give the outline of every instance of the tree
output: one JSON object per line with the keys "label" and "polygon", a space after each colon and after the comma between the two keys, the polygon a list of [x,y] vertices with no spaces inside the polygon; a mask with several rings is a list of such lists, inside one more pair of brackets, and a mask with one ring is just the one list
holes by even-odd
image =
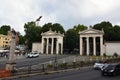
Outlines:
{"label": "tree", "polygon": [[61,34],[64,33],[65,33],[65,31],[62,25],[58,23],[54,23],[52,26],[52,30],[55,31],[59,32],[59,30]]}
{"label": "tree", "polygon": [[64,41],[64,49],[68,50],[69,53],[73,51],[74,51],[75,48],[77,48],[77,42],[79,42],[79,36],[77,32],[73,29],[69,29],[65,34]]}
{"label": "tree", "polygon": [[120,33],[120,26],[116,25],[113,27],[112,33],[113,31],[112,37],[114,40],[115,41],[120,41],[120,35],[119,37]]}
{"label": "tree", "polygon": [[103,21],[103,22],[96,24],[92,27],[95,29],[97,29],[102,31],[103,28],[104,32],[104,39],[107,41],[111,41],[112,39],[111,40],[111,35],[112,33],[111,32],[113,27],[111,23],[106,21]]}
{"label": "tree", "polygon": [[11,28],[9,25],[4,25],[2,26],[1,26],[0,30],[0,34],[7,35],[8,33],[9,30],[10,32]]}
{"label": "tree", "polygon": [[46,23],[48,24],[44,24],[41,29],[41,30],[43,33],[47,31],[49,31],[50,28],[52,28],[52,23]]}
{"label": "tree", "polygon": [[88,27],[80,24],[77,25],[76,24],[73,28],[74,30],[78,32],[81,31],[88,29],[86,28]]}
{"label": "tree", "polygon": [[56,32],[60,31],[60,33],[65,33],[65,31],[62,25],[58,23],[53,23],[55,24],[49,23],[48,23],[44,25],[43,26],[41,30],[43,32],[49,31],[50,27],[52,30],[53,31],[58,31]]}
{"label": "tree", "polygon": [[19,44],[25,44],[25,39],[26,41],[25,36],[21,35],[20,35],[19,38]]}
{"label": "tree", "polygon": [[66,31],[64,39],[64,49],[68,51],[69,52],[71,52],[75,50],[75,49],[78,50],[79,48],[79,32],[84,30],[87,29],[87,26],[82,25],[78,24],[79,25],[75,25],[73,28]]}
{"label": "tree", "polygon": [[35,22],[28,22],[28,23],[24,25],[25,36],[26,42],[30,50],[32,47],[32,43],[35,42],[40,42],[41,40],[41,34],[40,36],[41,32],[41,27],[36,25]]}

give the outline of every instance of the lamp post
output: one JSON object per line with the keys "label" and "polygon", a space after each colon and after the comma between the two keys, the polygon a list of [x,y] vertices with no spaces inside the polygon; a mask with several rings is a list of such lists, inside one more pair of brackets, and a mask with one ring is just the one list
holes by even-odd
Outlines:
{"label": "lamp post", "polygon": [[12,28],[11,34],[11,38],[10,51],[8,62],[6,64],[6,70],[8,70],[13,71],[15,67],[16,63],[14,61],[15,50],[16,42],[16,33]]}
{"label": "lamp post", "polygon": [[35,20],[35,23],[38,27],[39,23],[39,22],[42,17],[41,15],[40,17]]}

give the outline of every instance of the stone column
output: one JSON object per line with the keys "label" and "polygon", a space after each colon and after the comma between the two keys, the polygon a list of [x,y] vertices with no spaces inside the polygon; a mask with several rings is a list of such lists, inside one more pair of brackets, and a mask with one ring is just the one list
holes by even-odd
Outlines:
{"label": "stone column", "polygon": [[83,40],[81,36],[80,38],[80,55],[84,54],[83,53],[83,45],[82,47]]}
{"label": "stone column", "polygon": [[63,41],[61,44],[61,54],[63,54]]}
{"label": "stone column", "polygon": [[49,38],[47,38],[46,50],[46,54],[48,54],[48,50],[49,42]]}
{"label": "stone column", "polygon": [[61,48],[61,52],[63,55],[63,36],[62,38],[62,42],[61,45],[62,43]]}
{"label": "stone column", "polygon": [[56,53],[57,55],[59,50],[58,49],[58,39],[57,37],[56,46]]}
{"label": "stone column", "polygon": [[6,64],[6,70],[10,70],[11,71],[15,69],[16,62],[15,64],[14,60],[15,62],[15,53],[16,41],[15,37],[16,39],[15,35],[16,37],[16,35],[17,34],[11,31],[12,35],[11,36],[12,40],[11,38],[10,48],[10,52],[8,62]]}
{"label": "stone column", "polygon": [[42,47],[41,52],[43,55],[44,49],[44,38],[42,38],[42,46],[41,49]]}
{"label": "stone column", "polygon": [[54,38],[52,38],[51,50],[51,54],[53,54],[53,50],[54,44],[53,46],[54,40]]}
{"label": "stone column", "polygon": [[100,39],[100,55],[103,56],[103,36],[101,36]]}
{"label": "stone column", "polygon": [[87,41],[87,50],[86,48],[87,52],[88,57],[89,55],[89,37],[86,37]]}
{"label": "stone column", "polygon": [[97,56],[96,55],[96,37],[93,37],[93,55]]}

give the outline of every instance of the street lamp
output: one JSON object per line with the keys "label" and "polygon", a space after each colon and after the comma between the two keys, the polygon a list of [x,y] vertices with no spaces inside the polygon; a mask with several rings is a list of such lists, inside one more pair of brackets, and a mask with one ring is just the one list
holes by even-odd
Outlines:
{"label": "street lamp", "polygon": [[39,22],[42,17],[41,15],[40,17],[35,20],[35,23],[38,27],[39,23]]}

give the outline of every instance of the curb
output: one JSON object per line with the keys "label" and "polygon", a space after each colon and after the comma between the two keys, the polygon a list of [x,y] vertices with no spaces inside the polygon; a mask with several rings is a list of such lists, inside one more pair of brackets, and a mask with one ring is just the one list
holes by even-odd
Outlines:
{"label": "curb", "polygon": [[23,78],[33,76],[39,75],[50,74],[63,72],[71,71],[83,69],[92,67],[90,66],[86,66],[88,67],[83,67],[71,69],[62,70],[52,71],[48,71],[40,73],[28,74],[24,75],[12,76],[13,77],[0,78],[0,80],[9,80],[10,78],[10,80],[19,78]]}

